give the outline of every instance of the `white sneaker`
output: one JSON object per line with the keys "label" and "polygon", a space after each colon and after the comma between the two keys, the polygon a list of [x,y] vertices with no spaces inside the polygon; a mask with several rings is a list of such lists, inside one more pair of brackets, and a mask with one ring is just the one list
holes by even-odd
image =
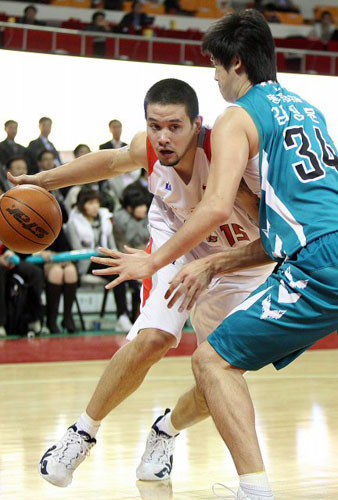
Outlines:
{"label": "white sneaker", "polygon": [[0,326],[0,337],[5,337],[7,334],[5,329],[4,326]]}
{"label": "white sneaker", "polygon": [[169,500],[173,498],[172,484],[170,480],[164,481],[143,481],[137,480],[136,484],[142,500]]}
{"label": "white sneaker", "polygon": [[59,487],[66,487],[71,483],[74,470],[78,467],[89,453],[89,451],[96,443],[96,439],[92,437],[84,431],[78,431],[76,425],[72,425],[67,431],[60,441],[48,449],[41,459],[39,466],[40,475],[47,481]]}
{"label": "white sneaker", "polygon": [[128,331],[132,328],[132,324],[131,322],[126,314],[123,314],[118,318],[114,329],[115,331],[124,332],[130,332]]}
{"label": "white sneaker", "polygon": [[[212,490],[215,497],[225,500],[274,500],[273,496],[270,489],[265,494],[263,493],[264,497],[260,492],[260,495],[254,494],[250,497],[245,494],[240,487],[237,492],[231,489],[225,485],[220,483],[216,483],[212,486]],[[227,496],[220,495],[216,492],[221,488],[233,493],[231,496],[227,495]]]}
{"label": "white sneaker", "polygon": [[136,472],[137,479],[148,481],[160,481],[169,480],[173,464],[173,454],[175,446],[175,440],[176,436],[173,437],[168,435],[164,432],[160,431],[156,425],[170,410],[166,409],[165,414],[158,418],[153,425],[147,439],[146,448]]}

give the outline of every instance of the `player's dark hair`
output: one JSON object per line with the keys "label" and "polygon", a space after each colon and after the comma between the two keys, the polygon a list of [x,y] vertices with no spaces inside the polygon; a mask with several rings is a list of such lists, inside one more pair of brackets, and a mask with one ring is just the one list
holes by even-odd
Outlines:
{"label": "player's dark hair", "polygon": [[185,106],[187,114],[192,124],[199,113],[199,108],[198,99],[196,93],[192,87],[182,80],[170,78],[162,80],[154,84],[148,91],[144,100],[144,105],[145,115],[147,119],[147,110],[148,104],[159,104],[163,105],[174,104],[180,104]]}
{"label": "player's dark hair", "polygon": [[241,60],[245,68],[250,82],[254,85],[263,81],[276,80],[276,67],[275,44],[269,27],[263,15],[255,9],[247,9],[231,14],[221,19],[215,23],[208,29],[203,38],[202,45],[202,49],[204,53],[209,53],[213,58],[221,63],[224,68],[228,71],[233,63],[234,57],[238,56]]}
{"label": "player's dark hair", "polygon": [[84,205],[89,201],[96,199],[101,203],[101,196],[99,191],[92,188],[88,186],[83,186],[85,187],[82,187],[77,197],[77,200],[76,205],[79,211],[84,215],[86,215]]}
{"label": "player's dark hair", "polygon": [[55,160],[55,156],[54,152],[47,149],[44,149],[40,151],[37,156],[37,159],[39,162],[42,161],[43,157],[46,153],[53,155],[53,156]]}
{"label": "player's dark hair", "polygon": [[14,156],[10,157],[6,164],[7,171],[8,170],[9,170],[11,166],[14,161],[21,160],[25,162],[27,166],[27,161],[25,157],[24,156],[16,155],[18,156]]}

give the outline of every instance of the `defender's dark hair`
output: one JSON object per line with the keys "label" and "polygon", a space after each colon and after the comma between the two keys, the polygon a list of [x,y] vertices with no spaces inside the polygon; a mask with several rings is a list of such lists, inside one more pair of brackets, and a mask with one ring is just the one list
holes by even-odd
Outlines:
{"label": "defender's dark hair", "polygon": [[145,97],[144,104],[145,115],[147,119],[147,105],[153,103],[165,105],[172,104],[181,104],[185,106],[187,114],[192,124],[199,113],[199,107],[197,95],[193,88],[185,82],[181,80],[171,78],[159,81],[150,88]]}
{"label": "defender's dark hair", "polygon": [[263,15],[255,9],[248,9],[231,14],[219,20],[210,27],[203,38],[202,45],[202,49],[204,53],[209,53],[213,58],[221,63],[224,68],[228,71],[232,65],[234,57],[238,56],[241,60],[246,70],[250,82],[254,85],[263,81],[272,80],[276,80],[276,62],[274,41],[269,27]]}

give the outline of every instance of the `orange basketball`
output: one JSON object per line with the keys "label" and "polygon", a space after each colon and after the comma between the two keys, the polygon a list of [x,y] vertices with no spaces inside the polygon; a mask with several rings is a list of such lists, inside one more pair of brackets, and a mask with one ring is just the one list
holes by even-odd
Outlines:
{"label": "orange basketball", "polygon": [[3,194],[0,198],[0,240],[10,249],[16,252],[26,254],[34,253],[45,249],[52,244],[60,232],[62,225],[62,215],[60,207],[54,196],[43,188],[32,185],[21,185],[13,188]]}

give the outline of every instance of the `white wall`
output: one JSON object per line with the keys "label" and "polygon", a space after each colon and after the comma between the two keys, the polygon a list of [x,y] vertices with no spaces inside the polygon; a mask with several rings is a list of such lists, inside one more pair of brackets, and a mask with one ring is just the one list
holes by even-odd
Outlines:
{"label": "white wall", "polygon": [[[87,143],[93,150],[97,149],[99,144],[110,139],[107,123],[114,118],[119,118],[123,123],[123,139],[128,143],[137,131],[144,129],[143,98],[149,87],[158,80],[171,77],[183,79],[194,87],[200,100],[200,111],[206,123],[212,125],[217,115],[225,109],[226,104],[220,96],[217,85],[213,78],[213,68],[208,68],[153,64],[56,55],[50,55],[0,50],[0,66],[5,73],[0,82],[1,105],[0,110],[0,130],[7,119],[16,119],[19,123],[18,142],[26,145],[39,134],[38,121],[41,116],[47,115],[53,119],[53,130],[50,138],[59,150],[73,150],[78,143]],[[338,130],[336,96],[338,78],[312,75],[299,75],[281,74],[279,78],[282,84],[300,94],[323,111],[326,116],[331,135],[338,145]],[[5,133],[0,133],[1,140],[5,137]]]}

